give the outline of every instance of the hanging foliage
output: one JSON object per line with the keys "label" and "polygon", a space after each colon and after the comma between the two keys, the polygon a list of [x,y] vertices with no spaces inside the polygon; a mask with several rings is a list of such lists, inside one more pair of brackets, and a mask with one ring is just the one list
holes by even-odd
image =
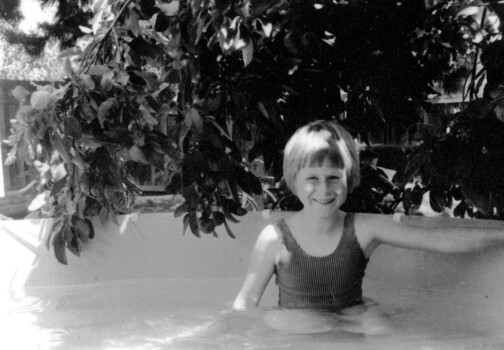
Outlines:
{"label": "hanging foliage", "polygon": [[[215,227],[222,225],[233,238],[228,222],[236,222],[245,212],[239,203],[239,191],[262,194],[261,182],[243,165],[262,157],[267,172],[280,181],[282,150],[287,139],[297,127],[313,119],[335,119],[366,143],[370,134],[390,126],[402,131],[420,121],[430,95],[439,93],[432,83],[454,76],[464,69],[470,71],[480,52],[486,69],[469,76],[468,89],[479,90],[483,76],[496,79],[486,94],[492,98],[484,107],[490,114],[500,108],[498,31],[487,13],[481,21],[479,8],[491,6],[482,2],[478,8],[470,1],[448,1],[427,9],[424,1],[380,1],[378,6],[373,1],[149,0],[100,0],[85,9],[94,15],[89,22],[79,24],[76,46],[62,52],[59,57],[65,60],[67,79],[59,84],[40,86],[32,93],[17,87],[12,93],[21,102],[9,140],[4,141],[11,147],[7,164],[19,156],[39,171],[40,177],[34,184],[40,194],[30,208],[55,219],[48,245],[53,247],[59,262],[66,263],[66,249],[78,255],[82,243],[94,236],[91,217],[116,221],[116,215],[130,211],[136,194],[141,192],[132,175],[135,169],[148,166],[163,174],[164,185],[173,189],[173,178],[181,178],[177,189],[186,199],[174,214],[183,218],[183,228],[196,236],[215,233]],[[487,191],[479,201],[471,193],[480,191],[470,182],[481,176],[474,168],[470,174],[452,181],[430,180],[423,171],[432,152],[431,143],[426,143],[411,160],[409,177],[422,172],[426,185],[435,188],[433,205],[446,205],[446,186],[461,188],[461,194],[474,199],[466,205],[479,205],[488,199]],[[351,203],[355,210],[387,212],[391,209],[379,204],[391,192],[401,200],[397,187],[371,168],[363,167],[371,187],[361,191],[366,200],[354,199]],[[454,123],[451,133],[440,138],[473,144]],[[453,151],[447,144],[434,142],[442,156]]]}

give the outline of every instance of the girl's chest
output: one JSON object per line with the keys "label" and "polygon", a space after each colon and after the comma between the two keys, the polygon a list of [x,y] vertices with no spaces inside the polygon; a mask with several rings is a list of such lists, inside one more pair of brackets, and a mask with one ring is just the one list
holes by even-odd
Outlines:
{"label": "girl's chest", "polygon": [[295,286],[300,284],[305,285],[325,285],[338,286],[352,280],[356,277],[356,267],[362,264],[360,254],[356,254],[353,248],[344,242],[342,244],[322,252],[323,256],[316,256],[309,254],[298,246],[290,249],[284,247],[279,254],[276,263],[276,273],[283,282],[288,285]]}
{"label": "girl's chest", "polygon": [[306,235],[297,235],[293,233],[294,240],[300,251],[308,256],[317,258],[324,257],[328,256],[334,253],[337,249],[341,241],[342,237],[342,233],[336,233],[329,236],[324,236],[324,237],[313,235],[312,236]]}

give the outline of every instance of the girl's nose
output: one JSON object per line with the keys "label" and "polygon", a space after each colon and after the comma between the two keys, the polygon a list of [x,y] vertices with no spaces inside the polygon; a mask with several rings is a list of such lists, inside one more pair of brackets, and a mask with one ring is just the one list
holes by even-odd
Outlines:
{"label": "girl's nose", "polygon": [[321,181],[319,187],[319,189],[320,193],[325,194],[327,194],[329,191],[330,186],[329,185],[326,181]]}

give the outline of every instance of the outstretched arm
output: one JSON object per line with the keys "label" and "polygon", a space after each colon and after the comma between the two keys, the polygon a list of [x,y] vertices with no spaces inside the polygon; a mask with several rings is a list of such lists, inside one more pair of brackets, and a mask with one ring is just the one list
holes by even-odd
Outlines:
{"label": "outstretched arm", "polygon": [[[391,216],[371,214],[360,214],[355,226],[361,244],[368,256],[380,244],[386,244],[399,247],[449,253],[461,253],[473,251],[493,246],[504,244],[504,222],[485,220],[468,220],[448,218],[432,218],[403,216],[394,218]],[[358,234],[360,229],[363,234]]]}
{"label": "outstretched arm", "polygon": [[245,280],[241,289],[233,304],[233,309],[239,311],[243,311],[251,307],[257,307],[266,287],[274,272],[275,262],[276,258],[281,242],[281,238],[273,226],[269,225],[263,229],[259,236],[254,247]]}

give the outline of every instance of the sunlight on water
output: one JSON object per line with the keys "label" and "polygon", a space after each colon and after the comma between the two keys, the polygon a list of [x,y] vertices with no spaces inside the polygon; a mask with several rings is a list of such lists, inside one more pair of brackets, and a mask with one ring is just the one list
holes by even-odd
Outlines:
{"label": "sunlight on water", "polygon": [[[98,283],[90,286],[48,287],[28,289],[25,297],[10,300],[6,313],[0,313],[0,325],[3,334],[0,340],[0,349],[65,349],[144,350],[167,349],[181,350],[246,349],[297,349],[302,350],[349,349],[409,349],[425,350],[450,349],[504,349],[504,337],[488,327],[499,321],[488,317],[493,304],[486,304],[472,317],[459,317],[470,305],[471,295],[464,296],[456,291],[398,291],[396,296],[386,292],[396,304],[379,304],[389,327],[386,332],[371,334],[375,324],[352,318],[344,320],[334,318],[334,314],[293,312],[265,306],[253,313],[228,313],[230,300],[223,301],[219,294],[238,285],[240,281],[184,280],[153,280]],[[206,300],[197,300],[194,290],[207,292]],[[281,322],[289,326],[282,329]]]}
{"label": "sunlight on water", "polygon": [[[114,340],[110,339],[105,342],[103,349],[109,350],[130,349],[134,350],[153,349],[166,348],[167,346],[174,345],[175,341],[185,338],[194,337],[207,330],[211,323],[192,327],[188,327],[182,330],[178,330],[176,334],[164,337],[150,337],[148,336],[141,338],[135,336],[127,337],[121,340]],[[166,333],[171,333],[178,327],[174,327],[169,329],[165,329]],[[138,342],[143,344],[134,345]]]}
{"label": "sunlight on water", "polygon": [[0,329],[2,329],[2,337],[0,344],[5,344],[2,349],[49,349],[56,348],[62,343],[62,339],[68,334],[67,330],[40,326],[37,323],[37,314],[43,311],[44,307],[47,306],[47,302],[34,298],[27,298],[27,299],[4,305],[8,311],[5,315],[0,314]]}

